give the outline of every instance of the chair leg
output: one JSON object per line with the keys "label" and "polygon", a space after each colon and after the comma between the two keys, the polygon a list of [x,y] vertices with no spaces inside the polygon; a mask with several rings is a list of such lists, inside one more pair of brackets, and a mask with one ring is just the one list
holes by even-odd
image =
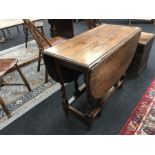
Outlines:
{"label": "chair leg", "polygon": [[25,29],[25,48],[27,48],[28,36],[28,29],[27,28],[23,28]]}
{"label": "chair leg", "polygon": [[17,24],[16,28],[19,34],[20,34],[20,31],[18,26]]}
{"label": "chair leg", "polygon": [[8,34],[9,34],[10,37],[11,35],[11,34],[8,28],[6,29]]}
{"label": "chair leg", "polygon": [[11,116],[11,115],[4,102],[2,98],[1,97],[0,95],[0,105],[1,105],[3,110],[6,114],[9,119]]}
{"label": "chair leg", "polygon": [[41,59],[41,50],[39,50],[39,51],[38,64],[37,71],[39,72],[40,71]]}
{"label": "chair leg", "polygon": [[4,38],[6,38],[6,35],[3,28],[2,31]]}
{"label": "chair leg", "polygon": [[31,91],[31,88],[28,82],[23,74],[19,68],[17,64],[16,63],[16,68],[20,75],[26,86],[29,91]]}

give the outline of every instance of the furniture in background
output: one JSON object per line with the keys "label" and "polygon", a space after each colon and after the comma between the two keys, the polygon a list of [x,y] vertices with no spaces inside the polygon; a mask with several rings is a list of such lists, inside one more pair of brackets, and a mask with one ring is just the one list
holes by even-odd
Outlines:
{"label": "furniture in background", "polygon": [[[74,31],[73,22],[76,20],[70,19],[48,19],[48,23],[49,23],[51,27],[50,26],[50,31],[51,37],[55,36],[59,36],[69,39],[73,37],[74,37]],[[101,23],[99,19],[85,19],[86,23],[87,24],[89,29],[95,28],[97,26],[101,25]]]}
{"label": "furniture in background", "polygon": [[155,24],[155,19],[151,19],[151,23],[154,24]]}
{"label": "furniture in background", "polygon": [[[8,84],[3,81],[2,77],[12,69],[16,69],[19,73],[24,83],[29,91],[31,91],[31,88],[28,82],[25,77],[22,73],[20,69],[17,64],[18,60],[17,62],[17,59],[12,58],[12,59],[10,58],[8,59],[0,59],[0,87],[4,86],[5,85],[18,85],[16,84]],[[7,115],[9,118],[10,116],[9,111],[8,111],[2,98],[1,96],[0,99],[0,104],[2,107],[4,111]]]}
{"label": "furniture in background", "polygon": [[133,59],[132,60],[132,61],[127,71],[127,75],[130,76],[136,76],[140,74],[144,69],[147,65],[148,60],[151,49],[155,35],[151,33],[142,32],[140,37],[138,45]]}
{"label": "furniture in background", "polygon": [[13,27],[17,27],[16,28],[19,34],[20,32],[18,26],[19,25],[23,24],[22,23],[22,20],[16,19],[0,19],[0,30],[2,31],[3,35],[3,37],[7,39],[7,37],[5,31],[6,30],[10,37],[11,35],[11,34],[9,30],[9,28]]}
{"label": "furniture in background", "polygon": [[100,25],[101,25],[101,21],[98,19],[87,19],[86,21],[89,29],[95,28],[96,27]]}
{"label": "furniture in background", "polygon": [[[43,56],[46,67],[51,77],[55,80],[61,84],[62,100],[62,105],[65,113],[71,112],[72,113],[86,122],[90,126],[93,120],[98,116],[100,116],[103,106],[110,96],[116,89],[121,87],[123,83],[124,75],[134,55],[140,35],[141,30],[140,28],[125,26],[116,25],[102,24],[102,25],[88,31],[65,41],[58,45],[47,49],[43,52]],[[73,106],[73,104],[80,96],[84,91],[85,89],[88,101],[87,110],[83,112]],[[74,96],[68,100],[66,94],[65,85],[63,84],[75,81],[74,83],[75,87]],[[82,74],[84,77],[84,82],[80,87],[77,81],[78,77]]]}
{"label": "furniture in background", "polygon": [[[7,31],[10,37],[10,34],[11,36],[9,29],[9,28],[13,27],[17,27],[16,28],[19,34],[20,32],[18,26],[23,24],[23,23],[22,19],[0,19],[0,30],[2,31],[4,38],[7,38],[4,30],[8,30]],[[32,21],[37,21],[40,19],[32,19]]]}
{"label": "furniture in background", "polygon": [[154,24],[155,19],[154,21],[154,19],[128,19],[128,24],[131,25],[133,20],[142,20],[148,23],[148,22],[152,24]]}
{"label": "furniture in background", "polygon": [[[36,28],[40,30],[43,35],[44,35],[43,25],[44,25],[42,21],[35,21],[33,22]],[[25,37],[25,48],[27,48],[27,44],[29,37],[29,32],[27,27],[25,26],[22,28],[24,29]]]}
{"label": "furniture in background", "polygon": [[[41,60],[42,56],[42,51],[46,50],[49,47],[51,47],[55,45],[59,44],[64,41],[65,41],[65,39],[61,37],[53,37],[48,39],[46,38],[45,37],[35,26],[32,21],[31,21],[28,19],[23,19],[24,23],[24,24],[27,28],[32,34],[33,37],[36,42],[39,49],[38,64],[37,70],[40,71]],[[49,81],[48,80],[48,75],[46,71],[45,78],[45,82]]]}
{"label": "furniture in background", "polygon": [[50,26],[50,31],[51,37],[60,36],[68,39],[73,37],[74,35],[73,20],[71,19],[48,19],[48,23],[49,23],[51,27]]}
{"label": "furniture in background", "polygon": [[6,30],[10,37],[10,34],[11,36],[9,29],[7,27],[6,29],[2,29],[1,30],[2,33],[4,38],[5,38],[6,41],[7,38],[5,32],[5,30]]}

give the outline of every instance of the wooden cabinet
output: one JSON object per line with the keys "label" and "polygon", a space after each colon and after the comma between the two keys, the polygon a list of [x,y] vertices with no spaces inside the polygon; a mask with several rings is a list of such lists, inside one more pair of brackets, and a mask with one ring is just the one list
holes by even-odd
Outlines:
{"label": "wooden cabinet", "polygon": [[60,37],[68,38],[68,39],[73,37],[74,35],[73,24],[73,20],[71,19],[48,19],[48,22],[51,26],[50,30],[51,34],[51,37],[56,36],[62,36]]}
{"label": "wooden cabinet", "polygon": [[154,38],[154,34],[142,32],[140,37],[138,45],[133,59],[132,60],[132,61],[127,71],[128,76],[136,76],[142,72],[147,65],[148,60],[150,52],[153,42]]}

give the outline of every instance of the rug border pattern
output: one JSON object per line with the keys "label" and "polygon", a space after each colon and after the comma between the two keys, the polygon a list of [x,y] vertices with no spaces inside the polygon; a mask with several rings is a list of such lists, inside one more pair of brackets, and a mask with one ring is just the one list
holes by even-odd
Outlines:
{"label": "rug border pattern", "polygon": [[[122,135],[134,135],[137,131],[138,130],[140,125],[141,125],[141,121],[145,118],[144,117],[146,118],[146,115],[145,115],[147,112],[154,99],[154,95],[151,95],[153,91],[155,94],[155,77],[152,82],[151,82],[149,86],[146,90],[144,94],[133,111],[130,116],[121,130],[119,134]],[[145,104],[144,102],[145,100]]]}

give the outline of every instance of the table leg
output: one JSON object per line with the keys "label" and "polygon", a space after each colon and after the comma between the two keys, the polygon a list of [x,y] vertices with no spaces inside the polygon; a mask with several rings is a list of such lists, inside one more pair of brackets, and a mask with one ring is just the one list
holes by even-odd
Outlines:
{"label": "table leg", "polygon": [[37,71],[39,72],[40,71],[41,61],[42,56],[42,52],[39,48],[39,53],[38,62]]}
{"label": "table leg", "polygon": [[60,80],[61,87],[62,97],[62,103],[63,109],[65,113],[65,115],[68,115],[68,110],[69,104],[67,99],[66,92],[65,88],[64,81],[60,68],[60,67],[57,60],[55,60],[55,64],[56,70],[59,76]]}
{"label": "table leg", "polygon": [[2,31],[4,38],[6,38],[6,35],[3,28]]}
{"label": "table leg", "polygon": [[75,96],[79,96],[80,93],[78,81],[78,78],[75,78],[74,81],[74,86],[75,90],[74,94]]}

